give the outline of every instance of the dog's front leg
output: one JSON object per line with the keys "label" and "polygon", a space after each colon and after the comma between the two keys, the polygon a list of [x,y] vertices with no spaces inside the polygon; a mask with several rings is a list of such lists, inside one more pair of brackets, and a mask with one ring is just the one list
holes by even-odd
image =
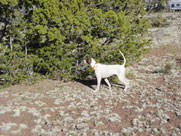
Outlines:
{"label": "dog's front leg", "polygon": [[108,79],[106,78],[104,79],[108,86],[110,91],[111,91],[111,85]]}
{"label": "dog's front leg", "polygon": [[97,86],[95,90],[93,91],[96,92],[99,90],[101,82],[101,77],[100,76],[96,76],[97,78]]}

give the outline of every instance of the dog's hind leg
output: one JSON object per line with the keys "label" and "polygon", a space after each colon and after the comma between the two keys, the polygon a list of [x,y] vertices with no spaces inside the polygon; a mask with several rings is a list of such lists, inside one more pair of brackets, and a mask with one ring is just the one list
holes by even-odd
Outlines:
{"label": "dog's hind leg", "polygon": [[124,91],[126,91],[129,85],[129,81],[126,77],[118,76],[118,79],[122,82],[123,82],[125,86]]}

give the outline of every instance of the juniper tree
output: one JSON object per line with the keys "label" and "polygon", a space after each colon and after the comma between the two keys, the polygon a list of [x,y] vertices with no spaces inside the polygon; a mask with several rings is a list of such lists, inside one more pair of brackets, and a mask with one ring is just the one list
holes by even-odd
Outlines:
{"label": "juniper tree", "polygon": [[132,1],[134,0],[119,0],[115,1],[111,0],[98,1],[78,0],[64,1],[53,0],[49,1],[45,0],[36,0],[33,4],[35,8],[31,16],[32,20],[31,29],[32,27],[32,37],[36,43],[35,42],[33,48],[42,60],[37,64],[37,69],[41,72],[48,72],[59,71],[59,73],[65,73],[61,76],[69,75],[77,71],[79,66],[78,65],[84,56],[89,56],[94,57],[104,62],[104,61],[114,63],[120,63],[121,56],[117,54],[119,54],[118,50],[120,49],[126,54],[127,58],[132,61],[138,58],[144,50],[144,46],[149,42],[145,39],[143,37],[147,31],[148,26],[148,22],[144,15],[145,14],[144,7],[144,2],[141,0]]}
{"label": "juniper tree", "polygon": [[[132,62],[138,59],[145,49],[145,47],[150,41],[144,38],[144,37],[147,32],[148,25],[148,21],[145,17],[144,4],[143,0],[61,0],[14,0],[15,5],[10,4],[10,0],[5,2],[9,2],[8,4],[1,0],[1,9],[4,13],[12,8],[11,14],[13,15],[13,20],[18,19],[18,24],[9,26],[13,33],[6,33],[1,39],[7,36],[13,36],[12,45],[16,45],[18,48],[18,53],[22,54],[21,60],[27,60],[24,62],[31,62],[27,65],[32,67],[33,72],[38,73],[52,77],[63,79],[81,78],[84,73],[79,65],[81,63],[82,59],[89,56],[94,58],[98,61],[110,63],[121,63],[122,58],[118,50],[121,50],[127,58],[128,62]],[[10,42],[6,41],[6,44],[10,45]],[[15,52],[14,48],[11,52]],[[1,18],[4,15],[0,14]],[[5,56],[9,56],[7,53]],[[16,67],[22,67],[21,65]],[[8,22],[11,23],[10,19]],[[7,28],[5,31],[8,32]]]}
{"label": "juniper tree", "polygon": [[0,32],[1,32],[0,37],[0,77],[1,83],[5,84],[9,83],[13,84],[30,77],[30,73],[32,73],[32,69],[33,61],[29,59],[31,58],[32,60],[32,55],[27,54],[26,37],[25,31],[26,27],[26,19],[24,18],[25,14],[25,11],[23,5],[17,0],[0,0],[0,25],[1,23]]}

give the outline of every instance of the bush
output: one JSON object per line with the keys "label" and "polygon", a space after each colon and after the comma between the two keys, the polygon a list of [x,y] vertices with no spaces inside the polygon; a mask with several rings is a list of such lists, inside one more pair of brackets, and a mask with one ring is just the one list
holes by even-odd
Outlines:
{"label": "bush", "polygon": [[65,0],[60,1],[58,0],[50,0],[52,1],[42,0],[23,1],[13,0],[13,1],[4,3],[0,1],[2,9],[1,9],[0,15],[3,21],[4,18],[4,26],[1,28],[4,32],[0,38],[2,42],[1,47],[3,59],[0,60],[0,67],[1,75],[0,79],[4,79],[4,82],[17,83],[22,80],[34,77],[35,73],[42,75],[45,75],[51,78],[65,80],[69,80],[77,78],[84,78],[91,70],[85,71],[84,67],[80,66],[84,58],[88,57],[92,57],[102,62],[113,63],[120,63],[123,59],[118,50],[121,50],[125,55],[129,64],[139,59],[140,55],[145,51],[145,46],[149,45],[149,40],[144,38],[149,25],[148,20],[144,17],[145,13],[144,8],[144,2],[141,0],[128,0],[112,1],[108,0],[100,1],[76,0],[69,1]]}
{"label": "bush", "polygon": [[151,23],[152,27],[162,27],[168,23],[166,18],[164,18],[160,15],[158,15],[158,16],[152,19]]}
{"label": "bush", "polygon": [[0,56],[0,75],[1,84],[5,85],[6,86],[11,85],[9,84],[14,84],[19,83],[24,80],[29,80],[27,81],[32,82],[36,79],[37,75],[33,72],[33,65],[34,61],[33,60],[33,56],[24,56],[26,55],[22,52],[18,50],[13,52],[9,49],[1,45],[0,48],[1,53]]}

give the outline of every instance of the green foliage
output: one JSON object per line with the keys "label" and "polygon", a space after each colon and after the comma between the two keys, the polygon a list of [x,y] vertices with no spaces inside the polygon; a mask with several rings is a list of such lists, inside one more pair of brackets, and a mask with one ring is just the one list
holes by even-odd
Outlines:
{"label": "green foliage", "polygon": [[128,64],[138,60],[140,56],[145,50],[145,46],[149,44],[149,40],[143,38],[147,34],[147,30],[149,26],[148,20],[144,17],[145,13],[143,0],[105,0],[101,1],[79,0],[73,0],[69,1],[65,0],[60,1],[58,0],[12,0],[0,0],[1,5],[0,14],[3,25],[0,29],[3,30],[0,39],[1,43],[0,62],[0,80],[6,83],[17,83],[25,79],[36,77],[36,73],[47,76],[51,78],[65,80],[70,80],[74,78],[82,78],[90,72],[90,70],[85,71],[80,65],[82,61],[85,57],[92,57],[99,61],[109,63],[120,63],[123,59],[118,50],[121,50],[126,56]]}
{"label": "green foliage", "polygon": [[167,19],[163,17],[160,15],[159,15],[155,17],[151,20],[151,23],[152,27],[161,27],[167,24]]}

